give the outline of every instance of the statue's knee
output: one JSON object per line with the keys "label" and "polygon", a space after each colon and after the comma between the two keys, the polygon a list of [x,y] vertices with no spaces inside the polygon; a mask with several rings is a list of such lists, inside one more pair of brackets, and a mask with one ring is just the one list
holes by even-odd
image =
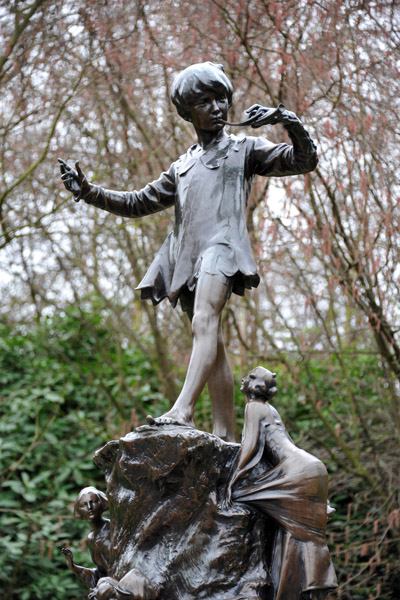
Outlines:
{"label": "statue's knee", "polygon": [[214,314],[209,311],[205,310],[195,311],[192,322],[192,332],[195,337],[203,337],[209,335],[216,336],[218,332],[218,320]]}

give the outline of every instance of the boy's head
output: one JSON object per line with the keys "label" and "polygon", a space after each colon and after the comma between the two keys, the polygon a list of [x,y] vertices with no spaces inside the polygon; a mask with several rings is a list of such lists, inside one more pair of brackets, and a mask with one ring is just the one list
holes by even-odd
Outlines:
{"label": "boy's head", "polygon": [[177,109],[179,115],[189,121],[190,113],[190,107],[195,103],[196,97],[205,92],[210,90],[226,95],[230,107],[232,103],[233,86],[224,72],[222,65],[209,62],[193,64],[177,74],[174,79],[171,91],[171,99]]}

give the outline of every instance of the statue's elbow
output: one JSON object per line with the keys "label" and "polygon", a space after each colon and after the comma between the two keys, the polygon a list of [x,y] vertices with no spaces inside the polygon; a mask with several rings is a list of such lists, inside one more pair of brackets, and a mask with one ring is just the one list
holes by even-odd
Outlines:
{"label": "statue's elbow", "polygon": [[316,151],[315,153],[311,158],[311,163],[309,171],[311,171],[310,172],[315,170],[318,164],[319,160],[317,153]]}
{"label": "statue's elbow", "polygon": [[305,174],[311,172],[315,170],[317,166],[319,161],[317,153],[318,152],[314,152],[314,153],[308,156],[304,162],[303,167],[303,174]]}

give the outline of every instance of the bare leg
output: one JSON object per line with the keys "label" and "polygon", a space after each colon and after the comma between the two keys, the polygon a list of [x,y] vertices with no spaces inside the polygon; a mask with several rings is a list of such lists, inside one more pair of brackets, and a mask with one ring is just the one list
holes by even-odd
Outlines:
{"label": "bare leg", "polygon": [[[222,353],[223,344],[221,330],[221,314],[229,293],[228,280],[224,281],[218,276],[202,273],[197,281],[192,324],[193,347],[184,385],[180,394],[173,407],[164,415],[152,421],[159,423],[176,423],[186,425],[193,425],[192,417],[195,405],[212,371],[214,375],[213,379],[215,382],[217,375],[217,356],[223,369],[222,378],[226,372],[227,359]],[[233,415],[223,415],[222,409],[218,413],[218,430],[226,436],[233,436],[233,426],[225,426],[225,422],[233,423]],[[213,411],[215,415],[214,405],[219,402],[213,390]],[[211,388],[215,390],[215,385],[211,384]]]}
{"label": "bare leg", "polygon": [[230,365],[226,352],[220,323],[219,327],[218,338],[217,355],[216,360],[211,370],[208,382],[208,387],[212,406],[213,416],[213,433],[226,441],[235,442],[234,431],[234,387],[232,371]]}

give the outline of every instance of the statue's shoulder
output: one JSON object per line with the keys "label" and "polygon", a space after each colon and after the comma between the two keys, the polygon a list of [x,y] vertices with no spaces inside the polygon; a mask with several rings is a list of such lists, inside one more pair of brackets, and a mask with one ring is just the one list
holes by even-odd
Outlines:
{"label": "statue's shoulder", "polygon": [[237,136],[232,134],[230,137],[231,139],[231,148],[235,151],[248,157],[252,156],[260,150],[261,150],[275,146],[264,137],[241,134]]}
{"label": "statue's shoulder", "polygon": [[230,145],[234,150],[239,151],[242,149],[246,148],[248,145],[252,143],[251,140],[251,136],[247,136],[244,134],[234,135],[236,134],[230,134],[229,138],[230,140]]}
{"label": "statue's shoulder", "polygon": [[173,163],[174,170],[175,176],[182,176],[186,174],[199,160],[201,153],[201,148],[198,144],[194,144],[183,154]]}

